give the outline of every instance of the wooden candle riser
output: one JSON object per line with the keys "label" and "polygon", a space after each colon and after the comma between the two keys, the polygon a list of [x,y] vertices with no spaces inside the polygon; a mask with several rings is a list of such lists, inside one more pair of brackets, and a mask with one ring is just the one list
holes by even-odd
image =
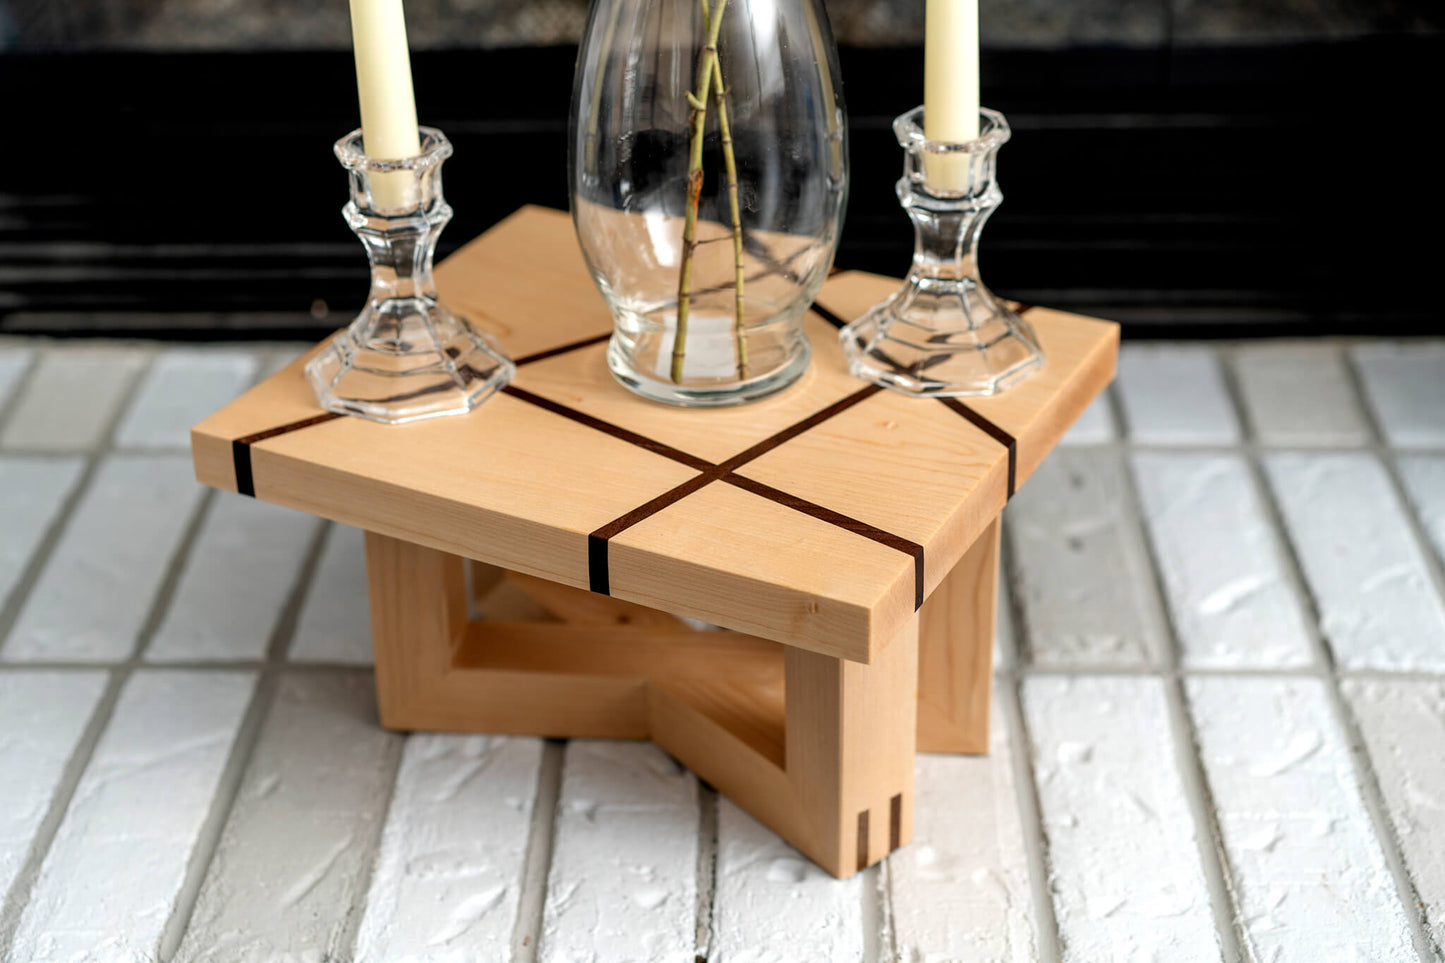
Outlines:
{"label": "wooden candle riser", "polygon": [[[443,299],[492,334],[519,364],[513,385],[468,415],[392,427],[319,411],[299,360],[198,425],[191,433],[197,477],[204,482],[365,529],[380,716],[389,728],[652,739],[831,872],[843,877],[882,858],[912,835],[913,751],[984,752],[987,744],[1001,509],[1114,374],[1118,326],[1041,309],[1023,311],[1048,356],[1045,368],[1001,396],[952,400],[909,398],[847,376],[835,326],[861,314],[898,287],[894,280],[846,271],[828,280],[804,323],[815,360],[798,384],[774,397],[733,410],[676,410],[642,400],[614,383],[603,360],[612,320],[591,282],[566,215],[527,207],[449,258],[436,272]],[[725,627],[695,631],[679,615]]]}

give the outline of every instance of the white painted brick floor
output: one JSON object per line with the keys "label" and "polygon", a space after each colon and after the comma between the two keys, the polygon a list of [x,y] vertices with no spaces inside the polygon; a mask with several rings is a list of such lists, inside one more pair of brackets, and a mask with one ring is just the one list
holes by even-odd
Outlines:
{"label": "white painted brick floor", "polygon": [[368,961],[941,963],[945,961],[1445,961],[1445,343],[1128,344],[1118,384],[1093,405],[1007,511],[992,753],[985,757],[919,756],[914,843],[850,881],[837,882],[649,744],[383,732],[375,720],[360,532],[196,486],[188,465],[186,427],[297,351],[294,345],[180,347],[0,341],[0,961],[27,963]]}

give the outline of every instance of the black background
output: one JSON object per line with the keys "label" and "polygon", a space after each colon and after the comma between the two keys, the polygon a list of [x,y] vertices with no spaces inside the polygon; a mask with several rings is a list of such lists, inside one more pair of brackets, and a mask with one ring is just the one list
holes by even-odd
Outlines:
{"label": "black background", "polygon": [[[1119,319],[1134,336],[1254,336],[1331,333],[1428,334],[1440,331],[1433,289],[1442,206],[1434,150],[1441,39],[1397,37],[1312,45],[1166,50],[984,51],[984,103],[1004,112],[1015,130],[998,166],[1006,199],[983,236],[982,276],[1002,295]],[[7,98],[0,175],[0,333],[135,334],[174,337],[312,337],[348,321],[367,288],[364,253],[338,214],[347,190],[330,143],[356,124],[353,66],[348,52],[159,54],[149,53],[10,54],[0,58],[0,86]],[[575,50],[568,48],[417,52],[412,59],[422,122],[446,131],[457,151],[446,167],[446,191],[457,216],[442,237],[444,254],[526,202],[566,208],[565,133]],[[845,49],[841,52],[851,138],[851,193],[837,264],[892,274],[906,271],[912,232],[892,193],[902,163],[890,120],[921,100],[921,51],[914,49]]]}

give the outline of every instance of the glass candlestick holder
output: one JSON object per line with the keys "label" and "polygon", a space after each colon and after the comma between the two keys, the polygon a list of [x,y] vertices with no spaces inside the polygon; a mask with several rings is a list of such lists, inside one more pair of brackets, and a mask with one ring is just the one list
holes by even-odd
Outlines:
{"label": "glass candlestick holder", "polygon": [[468,321],[439,301],[431,269],[438,236],[453,214],[442,193],[441,164],[452,152],[451,144],[438,129],[420,128],[422,149],[419,155],[392,161],[365,156],[360,130],[354,131],[335,143],[335,154],[350,174],[350,198],[342,213],[365,246],[371,267],[371,287],[366,305],[348,328],[336,335],[306,367],[306,374],[322,407],[390,424],[469,412],[506,384],[516,370],[510,360]]}
{"label": "glass candlestick holder", "polygon": [[996,181],[996,155],[1011,133],[1003,114],[985,108],[980,111],[980,137],[970,142],[930,141],[924,133],[922,106],[899,116],[892,125],[905,154],[904,174],[895,187],[901,204],[915,226],[916,242],[911,271],[901,289],[839,332],[853,375],[914,396],[995,395],[1042,366],[1044,358],[1031,327],[984,285],[978,275],[978,239],[988,217],[1003,199]]}

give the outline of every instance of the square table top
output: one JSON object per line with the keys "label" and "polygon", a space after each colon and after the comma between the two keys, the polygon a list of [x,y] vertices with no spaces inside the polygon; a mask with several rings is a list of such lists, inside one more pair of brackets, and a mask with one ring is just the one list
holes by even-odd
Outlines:
{"label": "square table top", "polygon": [[604,359],[613,319],[589,276],[566,213],[527,206],[458,251],[435,270],[442,300],[493,336],[519,365],[513,384],[467,415],[389,426],[321,410],[302,372],[309,353],[202,422],[192,432],[194,462],[200,482],[462,556],[704,620],[753,635],[865,663],[896,634],[1114,374],[1118,325],[1040,308],[1026,311],[1047,358],[1043,369],[999,396],[962,399],[915,399],[850,377],[835,330],[896,290],[899,281],[854,271],[829,278],[804,322],[814,352],[810,369],[793,387],[762,401],[727,409],[679,409],[642,399],[614,382]]}

